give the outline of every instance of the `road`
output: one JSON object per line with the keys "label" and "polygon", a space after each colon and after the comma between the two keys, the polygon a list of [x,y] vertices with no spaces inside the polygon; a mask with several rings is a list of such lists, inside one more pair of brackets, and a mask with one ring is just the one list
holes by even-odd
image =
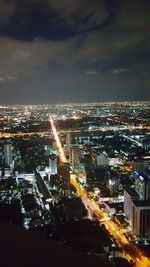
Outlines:
{"label": "road", "polygon": [[[116,240],[116,241],[123,251],[125,256],[129,261],[131,260],[136,264],[133,266],[140,267],[150,267],[150,259],[149,259],[143,255],[141,251],[125,237],[123,232],[122,229],[118,228],[118,225],[116,224],[111,220],[104,220],[107,219],[108,218],[108,214],[99,208],[98,204],[92,199],[89,197],[86,191],[78,182],[75,174],[71,174],[71,180],[70,178],[71,183],[76,189],[78,194],[81,198],[88,208],[90,212],[92,211],[97,217],[100,222],[103,218],[103,223],[108,231]],[[62,162],[67,162],[67,160],[61,144],[60,138],[59,138],[56,127],[52,117],[50,115],[49,117],[50,121],[52,130],[55,140],[57,144],[58,151]]]}
{"label": "road", "polygon": [[[62,130],[58,132],[61,133],[72,133],[89,132],[93,132],[106,131],[110,130],[117,131],[131,130],[135,130],[137,129],[139,130],[146,129],[150,130],[150,126],[143,126],[132,127],[130,126],[126,127],[109,126],[105,127],[100,127],[89,129],[84,129],[82,130],[76,129]],[[40,135],[49,135],[50,133],[49,131],[45,131],[43,132],[30,132],[26,133],[22,132],[18,133],[0,132],[0,138],[4,137],[6,138],[21,137],[25,136]],[[50,119],[51,121],[51,118]]]}
{"label": "road", "polygon": [[97,215],[97,219],[101,221],[103,220],[102,224],[104,224],[109,233],[114,237],[117,243],[123,250],[125,256],[129,261],[131,260],[136,263],[135,264],[136,267],[150,267],[150,259],[146,258],[141,252],[138,248],[138,247],[128,241],[128,240],[124,235],[124,231],[123,233],[122,229],[118,228],[118,225],[116,224],[111,220],[104,220],[108,217],[107,213],[102,211],[99,207],[97,203],[87,195],[87,193],[83,187],[77,182],[75,173],[74,175],[71,175],[71,183],[76,189],[78,194],[81,198],[84,203],[86,203],[86,207],[87,207],[94,212],[93,213]]}
{"label": "road", "polygon": [[55,141],[56,141],[56,143],[59,153],[60,160],[65,163],[67,162],[67,160],[63,149],[61,144],[60,139],[57,132],[54,122],[51,116],[49,114],[49,118],[51,126]]}
{"label": "road", "polygon": [[20,133],[6,133],[8,132],[2,133],[1,131],[0,135],[0,138],[5,137],[5,138],[20,137],[26,136],[39,135],[48,135],[51,133],[47,131],[48,132],[34,132],[22,133],[24,132]]}

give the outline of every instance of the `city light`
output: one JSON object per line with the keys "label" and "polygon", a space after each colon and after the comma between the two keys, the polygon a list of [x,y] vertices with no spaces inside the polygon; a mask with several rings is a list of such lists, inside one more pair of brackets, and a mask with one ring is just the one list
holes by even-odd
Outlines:
{"label": "city light", "polygon": [[[132,224],[139,209],[147,215],[150,209],[149,202],[141,204],[144,195],[148,201],[150,194],[148,184],[150,173],[148,169],[150,160],[149,151],[149,131],[150,127],[147,121],[147,110],[136,120],[136,112],[132,118],[128,119],[129,111],[133,115],[134,105],[128,111],[128,104],[118,104],[88,104],[78,104],[73,106],[69,105],[39,107],[31,106],[24,109],[12,106],[9,110],[1,110],[1,123],[3,127],[0,134],[1,142],[0,153],[1,169],[1,201],[11,204],[12,199],[18,199],[21,204],[20,212],[25,216],[21,226],[28,230],[43,227],[51,222],[52,211],[48,206],[53,204],[56,210],[65,198],[67,208],[68,202],[74,200],[81,202],[76,212],[84,214],[74,215],[74,205],[66,215],[64,210],[64,215],[57,219],[65,225],[67,216],[73,216],[74,222],[90,223],[92,227],[97,227],[97,231],[103,231],[106,244],[110,246],[109,257],[115,262],[114,254],[120,253],[121,257],[133,262],[134,267],[150,267],[150,259],[146,257],[147,249],[150,245],[149,236],[149,222],[143,220],[142,226]],[[135,207],[134,219],[131,209],[128,217],[129,204]],[[17,194],[15,187],[7,188],[7,183],[11,185],[15,181],[17,185]],[[148,105],[137,103],[137,112],[141,110],[141,105]],[[91,251],[100,249],[99,244],[97,248],[90,246]],[[63,242],[68,242],[65,236]],[[133,120],[137,122],[132,126]],[[141,129],[141,121],[144,121]],[[63,229],[60,238],[64,234]],[[137,222],[141,221],[139,216]],[[27,209],[29,205],[31,210]],[[85,233],[83,228],[81,232]]]}
{"label": "city light", "polygon": [[[78,194],[86,205],[87,208],[88,206],[89,213],[94,213],[97,217],[99,221],[103,223],[110,234],[113,235],[117,242],[119,246],[123,249],[126,260],[127,258],[130,262],[132,260],[135,264],[136,267],[142,267],[140,266],[146,267],[150,267],[150,263],[149,259],[144,256],[141,252],[134,244],[130,243],[124,235],[124,233],[122,229],[118,229],[118,227],[113,221],[109,220],[108,219],[108,215],[107,213],[102,211],[94,200],[88,197],[86,190],[77,182],[75,173],[74,175],[73,173],[71,176],[71,183],[76,189]],[[66,163],[66,158],[59,137],[53,120],[51,116],[50,115],[50,120],[53,132],[60,156],[61,160]]]}
{"label": "city light", "polygon": [[59,154],[60,160],[64,163],[68,162],[67,161],[66,157],[61,144],[60,139],[57,132],[53,119],[49,114],[49,118],[51,125],[52,131],[56,142]]}

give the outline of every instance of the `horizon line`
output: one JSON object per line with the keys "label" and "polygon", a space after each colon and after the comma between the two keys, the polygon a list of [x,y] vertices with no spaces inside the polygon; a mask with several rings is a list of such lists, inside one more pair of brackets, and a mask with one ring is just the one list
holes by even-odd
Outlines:
{"label": "horizon line", "polygon": [[117,100],[115,101],[100,101],[96,102],[94,101],[90,102],[92,101],[86,102],[73,102],[59,103],[47,104],[49,103],[42,104],[38,103],[40,104],[0,104],[0,108],[3,108],[13,106],[60,106],[77,105],[85,105],[90,104],[88,105],[95,104],[115,104],[119,103],[117,104],[126,103],[149,103],[150,101],[150,100],[121,100],[117,101]]}

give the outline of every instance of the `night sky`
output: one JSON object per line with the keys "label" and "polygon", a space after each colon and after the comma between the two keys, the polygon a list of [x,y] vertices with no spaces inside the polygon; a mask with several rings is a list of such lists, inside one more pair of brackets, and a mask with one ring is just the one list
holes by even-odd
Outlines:
{"label": "night sky", "polygon": [[150,92],[150,0],[0,0],[0,104],[46,104],[76,102],[89,102],[139,100],[149,100]]}

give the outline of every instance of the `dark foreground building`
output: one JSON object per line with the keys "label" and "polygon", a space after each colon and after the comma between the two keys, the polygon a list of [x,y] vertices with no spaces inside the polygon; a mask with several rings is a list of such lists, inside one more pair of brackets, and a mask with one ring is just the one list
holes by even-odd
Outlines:
{"label": "dark foreground building", "polygon": [[91,267],[98,267],[101,265],[104,267],[109,267],[109,265],[105,264],[100,257],[96,258],[91,256],[85,255],[81,253],[66,246],[57,244],[54,242],[46,239],[40,236],[33,233],[27,232],[19,228],[9,224],[0,222],[0,265],[3,267],[13,266],[18,267],[33,267],[31,266],[38,267],[78,267],[82,266]]}

